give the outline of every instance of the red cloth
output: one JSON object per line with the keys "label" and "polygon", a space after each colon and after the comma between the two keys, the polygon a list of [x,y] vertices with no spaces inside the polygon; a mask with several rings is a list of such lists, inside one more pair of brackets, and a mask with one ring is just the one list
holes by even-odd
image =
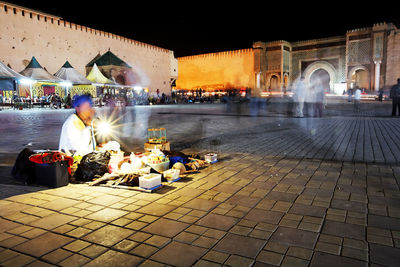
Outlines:
{"label": "red cloth", "polygon": [[67,161],[68,163],[68,171],[70,175],[71,173],[71,167],[73,164],[73,157],[68,156],[64,153],[59,151],[49,151],[47,152],[39,153],[31,155],[29,158],[29,160],[35,163],[41,164],[45,164],[57,162],[62,161]]}

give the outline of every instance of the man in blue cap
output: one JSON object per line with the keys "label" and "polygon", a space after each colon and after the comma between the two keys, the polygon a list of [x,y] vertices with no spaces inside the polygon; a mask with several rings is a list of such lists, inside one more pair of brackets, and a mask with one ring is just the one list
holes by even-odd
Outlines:
{"label": "man in blue cap", "polygon": [[93,108],[93,102],[90,95],[80,95],[74,97],[72,105],[75,109],[75,113],[69,116],[62,126],[62,128],[59,145],[59,150],[65,153],[70,156],[73,155],[78,155],[83,156],[89,153],[93,152],[96,146],[92,128],[92,120],[94,117],[95,112]]}

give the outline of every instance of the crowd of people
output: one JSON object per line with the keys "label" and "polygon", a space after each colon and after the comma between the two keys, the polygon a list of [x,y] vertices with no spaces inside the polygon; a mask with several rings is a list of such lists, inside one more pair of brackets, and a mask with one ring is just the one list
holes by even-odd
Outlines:
{"label": "crowd of people", "polygon": [[[94,104],[98,106],[122,107],[136,105],[184,104],[197,103],[226,103],[228,113],[232,111],[232,106],[237,103],[241,104],[246,103],[248,106],[250,114],[257,114],[258,111],[265,111],[269,98],[252,97],[250,88],[244,89],[233,89],[211,93],[205,93],[202,89],[174,91],[169,95],[162,93],[157,89],[155,93],[151,94],[143,90],[139,91],[133,90],[117,94],[113,94],[108,92],[94,99]],[[315,79],[306,84],[304,77],[300,77],[293,85],[291,90],[292,94],[287,112],[298,118],[305,117],[322,117],[324,108],[326,104],[326,92],[329,91],[329,83],[321,79]],[[69,93],[62,98],[56,92],[46,96],[29,98],[20,97],[15,94],[8,98],[0,95],[0,106],[8,105],[15,107],[22,104],[27,104],[28,107],[37,106],[43,107],[47,106],[54,109],[71,108],[73,99]],[[343,92],[344,96],[347,92],[347,101],[353,103],[353,112],[360,112],[362,89],[356,86],[356,87]],[[392,115],[396,117],[397,109],[400,116],[400,79],[398,79],[398,83],[391,88],[390,93],[390,98],[393,104]],[[383,90],[380,90],[378,100],[382,101]],[[284,97],[289,97],[285,93]]]}
{"label": "crowd of people", "polygon": [[300,77],[300,79],[295,83],[293,95],[293,100],[295,104],[294,116],[300,118],[305,116],[322,117],[323,115],[323,108],[325,104],[325,92],[328,86],[324,81],[319,79],[315,80],[307,87],[304,81],[304,77]]}

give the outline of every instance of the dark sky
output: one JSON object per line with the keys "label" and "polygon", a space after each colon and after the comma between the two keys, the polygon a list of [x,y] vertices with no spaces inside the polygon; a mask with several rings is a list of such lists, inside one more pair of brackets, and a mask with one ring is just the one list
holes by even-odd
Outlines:
{"label": "dark sky", "polygon": [[[378,22],[392,22],[400,28],[400,11],[388,1],[370,2],[333,0],[325,1],[240,1],[236,4],[232,1],[228,2],[216,1],[186,1],[181,3],[170,1],[163,1],[159,2],[146,0],[138,1],[99,1],[71,0],[65,1],[19,0],[9,0],[9,2],[63,17],[67,21],[109,32],[168,49],[173,50],[176,57],[205,53],[250,48],[255,41],[272,41],[277,40],[298,41],[346,34],[347,30],[363,27],[369,27]],[[264,7],[259,3],[266,3]]]}

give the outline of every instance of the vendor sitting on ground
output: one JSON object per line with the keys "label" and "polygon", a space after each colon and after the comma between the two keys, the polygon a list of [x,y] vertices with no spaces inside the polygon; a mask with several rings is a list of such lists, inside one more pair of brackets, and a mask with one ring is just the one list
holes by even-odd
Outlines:
{"label": "vendor sitting on ground", "polygon": [[89,153],[93,152],[96,146],[91,124],[94,116],[95,112],[93,108],[93,102],[90,95],[79,95],[74,98],[72,105],[75,109],[75,113],[69,116],[62,126],[62,128],[59,145],[59,150],[65,153],[70,156],[73,155],[78,155],[83,156]]}

